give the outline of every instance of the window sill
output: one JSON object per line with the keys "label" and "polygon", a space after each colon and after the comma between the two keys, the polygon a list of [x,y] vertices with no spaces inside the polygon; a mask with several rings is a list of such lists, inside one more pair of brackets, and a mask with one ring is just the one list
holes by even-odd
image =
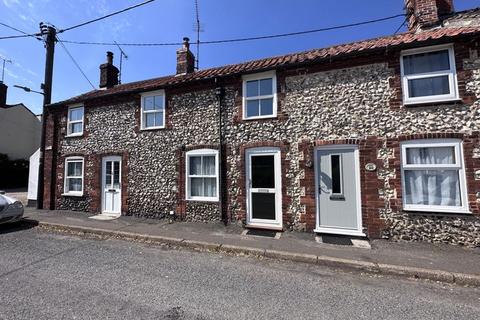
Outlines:
{"label": "window sill", "polygon": [[72,138],[79,137],[83,137],[84,134],[82,133],[84,132],[77,134],[68,134],[64,136],[67,138]]}
{"label": "window sill", "polygon": [[62,193],[61,196],[68,197],[83,197],[83,193]]}
{"label": "window sill", "polygon": [[219,202],[219,199],[217,198],[187,198],[186,201],[193,202],[205,202],[212,203]]}
{"label": "window sill", "polygon": [[153,127],[145,128],[141,128],[140,131],[149,131],[162,130],[166,129],[165,126],[161,126],[163,127]]}
{"label": "window sill", "polygon": [[269,116],[262,116],[254,117],[242,118],[243,121],[248,121],[261,120],[276,119],[278,118],[277,115],[273,115]]}
{"label": "window sill", "polygon": [[450,104],[448,105],[462,103],[462,100],[458,98],[453,98],[451,99],[439,99],[437,100],[435,99],[423,101],[417,101],[405,102],[404,100],[403,105],[406,107],[422,107],[433,106],[443,104]]}
{"label": "window sill", "polygon": [[403,208],[403,211],[415,214],[415,213],[419,214],[440,215],[449,216],[454,215],[465,216],[469,216],[473,214],[470,210],[458,209],[444,210],[446,209],[422,208]]}

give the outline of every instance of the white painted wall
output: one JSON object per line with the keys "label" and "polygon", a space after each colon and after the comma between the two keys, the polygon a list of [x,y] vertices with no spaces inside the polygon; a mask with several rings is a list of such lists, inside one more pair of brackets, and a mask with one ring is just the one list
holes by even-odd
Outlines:
{"label": "white painted wall", "polygon": [[31,156],[30,155],[29,163],[30,161],[29,167],[29,171],[28,192],[28,197],[27,195],[28,200],[37,200],[38,175],[39,163],[40,149],[36,149],[38,150]]}
{"label": "white painted wall", "polygon": [[19,104],[11,107],[4,108],[0,108],[0,153],[7,154],[11,160],[22,159],[26,160],[39,148],[41,133],[41,121],[23,105]]}

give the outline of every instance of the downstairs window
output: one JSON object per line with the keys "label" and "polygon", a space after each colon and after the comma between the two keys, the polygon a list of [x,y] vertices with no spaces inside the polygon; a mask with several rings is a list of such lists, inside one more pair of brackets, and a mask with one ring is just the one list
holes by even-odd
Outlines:
{"label": "downstairs window", "polygon": [[218,151],[210,149],[203,149],[199,150],[195,150],[187,152],[186,157],[186,199],[189,200],[212,201],[218,201]]}
{"label": "downstairs window", "polygon": [[403,203],[405,210],[419,211],[467,213],[468,209],[462,147],[461,140],[421,140],[404,142],[401,146],[402,158],[402,169]]}
{"label": "downstairs window", "polygon": [[83,196],[83,175],[84,159],[81,157],[70,157],[65,159],[65,173],[64,190],[64,194],[69,195]]}

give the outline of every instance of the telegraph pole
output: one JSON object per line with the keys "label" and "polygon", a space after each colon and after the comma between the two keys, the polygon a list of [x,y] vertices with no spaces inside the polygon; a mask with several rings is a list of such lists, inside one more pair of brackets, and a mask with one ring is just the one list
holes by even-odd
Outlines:
{"label": "telegraph pole", "polygon": [[46,50],[45,73],[44,83],[42,85],[44,100],[43,98],[42,117],[42,127],[40,149],[37,191],[37,209],[43,209],[44,199],[44,169],[46,136],[46,106],[51,103],[51,99],[53,75],[54,53],[56,38],[56,29],[52,26],[47,25],[43,23],[40,23],[40,27],[41,35],[43,36]]}

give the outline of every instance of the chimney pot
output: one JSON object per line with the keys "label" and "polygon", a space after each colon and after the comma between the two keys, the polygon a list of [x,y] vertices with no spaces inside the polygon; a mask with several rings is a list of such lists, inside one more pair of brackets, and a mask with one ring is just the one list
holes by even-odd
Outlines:
{"label": "chimney pot", "polygon": [[111,51],[107,51],[107,63],[111,65],[113,64],[113,53]]}
{"label": "chimney pot", "polygon": [[189,41],[191,40],[187,37],[184,37],[183,40],[183,47],[188,50],[190,46]]}

